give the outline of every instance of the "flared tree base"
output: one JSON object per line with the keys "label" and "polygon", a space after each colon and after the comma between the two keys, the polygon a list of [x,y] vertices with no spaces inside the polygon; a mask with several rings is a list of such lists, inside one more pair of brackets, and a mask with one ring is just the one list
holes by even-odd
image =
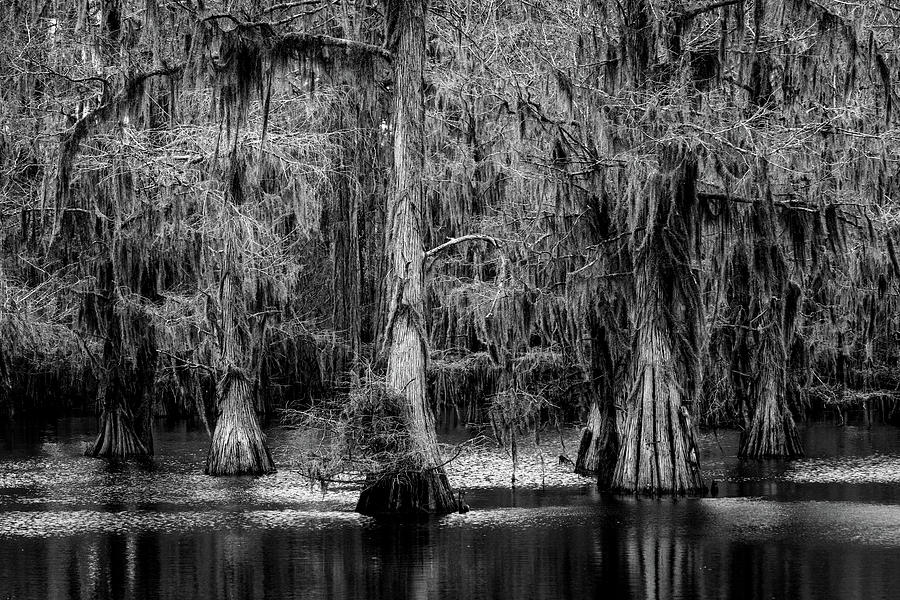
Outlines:
{"label": "flared tree base", "polygon": [[356,509],[358,513],[371,516],[395,516],[400,517],[437,516],[456,512],[459,508],[459,504],[453,493],[447,477],[442,468],[433,468],[420,470],[375,474],[370,474],[360,496]]}
{"label": "flared tree base", "polygon": [[221,413],[216,424],[204,472],[208,475],[216,476],[259,475],[274,473],[276,469],[270,452],[266,445],[266,438],[260,426],[251,401],[249,385],[243,376],[230,375],[231,379],[226,384],[226,390]]}
{"label": "flared tree base", "polygon": [[96,440],[85,452],[86,456],[98,458],[116,458],[145,457],[151,454],[136,434],[130,418],[124,410],[117,409],[109,411],[104,411],[101,417],[100,431]]}
{"label": "flared tree base", "polygon": [[264,437],[257,423],[248,426],[244,425],[217,426],[214,433],[204,472],[205,474],[214,476],[261,475],[274,473],[276,469],[270,452],[266,446]]}
{"label": "flared tree base", "polygon": [[789,409],[779,406],[777,399],[771,398],[758,407],[754,414],[750,428],[743,433],[740,440],[738,456],[742,458],[758,459],[767,458],[790,458],[803,456],[802,442]]}

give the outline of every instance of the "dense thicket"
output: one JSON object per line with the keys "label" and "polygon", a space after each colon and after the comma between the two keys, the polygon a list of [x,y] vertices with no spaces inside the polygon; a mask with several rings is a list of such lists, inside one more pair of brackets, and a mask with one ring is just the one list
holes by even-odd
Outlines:
{"label": "dense thicket", "polygon": [[[896,81],[900,44],[900,11],[878,2],[587,0],[543,2],[281,2],[121,0],[11,1],[0,10],[8,41],[0,51],[0,303],[0,401],[11,411],[92,406],[102,417],[93,455],[117,456],[152,452],[151,417],[160,414],[194,414],[215,429],[207,470],[211,473],[266,472],[273,468],[256,416],[286,405],[365,390],[370,367],[408,399],[430,470],[439,465],[429,411],[440,404],[487,423],[505,441],[551,417],[587,420],[576,468],[617,490],[685,493],[704,488],[694,444],[695,424],[740,426],[742,457],[801,455],[796,422],[810,405],[895,398],[898,320]],[[411,142],[402,122],[425,106]],[[422,89],[403,106],[410,80]],[[440,474],[435,477],[439,497],[450,493]],[[403,28],[421,18],[424,34]]]}

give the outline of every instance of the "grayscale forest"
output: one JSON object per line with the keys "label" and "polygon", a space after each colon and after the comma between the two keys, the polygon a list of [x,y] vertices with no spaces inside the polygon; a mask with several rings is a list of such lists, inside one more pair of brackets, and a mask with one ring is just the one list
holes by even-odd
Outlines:
{"label": "grayscale forest", "polygon": [[532,0],[6,0],[0,8],[0,345],[0,410],[6,419],[80,411],[97,418],[87,456],[110,460],[155,455],[154,420],[187,417],[209,433],[204,471],[208,476],[263,475],[278,470],[264,428],[273,422],[310,435],[298,467],[311,482],[359,481],[356,510],[366,515],[440,515],[469,509],[445,468],[457,451],[437,439],[436,420],[449,416],[483,430],[516,460],[519,447],[566,424],[581,427],[579,443],[558,460],[609,493],[659,497],[709,494],[697,432],[737,430],[740,461],[803,457],[802,427],[812,413],[877,412],[885,423],[899,424],[900,138],[899,121],[900,5],[872,0]]}

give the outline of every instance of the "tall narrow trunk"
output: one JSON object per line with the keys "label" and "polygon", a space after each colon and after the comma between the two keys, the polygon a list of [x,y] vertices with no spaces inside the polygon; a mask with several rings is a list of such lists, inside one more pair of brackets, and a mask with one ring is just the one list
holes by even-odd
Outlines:
{"label": "tall narrow trunk", "polygon": [[778,309],[780,302],[772,302],[760,324],[761,329],[754,367],[754,378],[751,388],[751,415],[750,420],[741,436],[738,455],[743,458],[762,458],[803,456],[802,444],[786,399],[786,354],[781,326],[782,311]]}
{"label": "tall narrow trunk", "polygon": [[704,491],[695,441],[694,428],[684,401],[682,386],[677,374],[682,370],[678,365],[666,320],[664,300],[661,296],[661,284],[650,265],[644,264],[636,274],[635,336],[633,346],[632,373],[626,406],[627,412],[622,444],[611,488],[619,492],[654,494],[688,494]]}
{"label": "tall narrow trunk", "polygon": [[275,472],[275,467],[255,411],[250,383],[245,370],[239,367],[238,356],[242,351],[238,334],[238,325],[235,313],[237,303],[243,301],[234,291],[232,276],[229,272],[224,278],[220,293],[222,337],[221,353],[225,374],[218,390],[220,413],[215,427],[204,473],[211,475],[259,475]]}
{"label": "tall narrow trunk", "polygon": [[441,514],[455,511],[457,505],[441,463],[432,412],[426,401],[426,358],[427,346],[424,293],[423,189],[422,182],[424,163],[424,114],[423,73],[425,42],[425,2],[421,0],[388,0],[385,5],[388,48],[393,52],[394,84],[393,94],[394,164],[387,209],[387,245],[389,270],[386,282],[390,304],[386,335],[388,344],[387,384],[406,398],[404,421],[414,456],[409,465],[397,470],[372,474],[360,495],[356,511],[365,514]]}
{"label": "tall narrow trunk", "polygon": [[594,393],[586,425],[583,431],[575,466],[575,473],[596,476],[601,488],[606,489],[611,483],[619,448],[619,435],[615,402],[615,374],[606,331],[593,311],[588,318],[587,327],[590,340],[590,364],[589,375]]}
{"label": "tall narrow trunk", "polygon": [[[336,373],[355,368],[359,359],[360,339],[361,272],[359,238],[359,182],[353,182],[352,175],[360,171],[354,164],[354,150],[352,146],[356,136],[343,138],[340,150],[340,171],[331,218],[332,263],[334,267],[332,286],[333,307],[332,316],[333,326],[347,345],[347,355],[338,357],[334,366]],[[345,123],[340,116],[336,127],[348,136],[359,128],[359,123]]]}
{"label": "tall narrow trunk", "polygon": [[788,349],[793,339],[802,296],[800,287],[788,280],[788,266],[778,239],[779,229],[772,196],[768,185],[766,163],[760,165],[760,194],[752,209],[754,233],[758,241],[754,256],[755,288],[756,309],[748,312],[756,314],[753,325],[755,343],[750,400],[750,419],[741,438],[738,455],[745,458],[788,457],[803,455],[802,444],[787,402]]}

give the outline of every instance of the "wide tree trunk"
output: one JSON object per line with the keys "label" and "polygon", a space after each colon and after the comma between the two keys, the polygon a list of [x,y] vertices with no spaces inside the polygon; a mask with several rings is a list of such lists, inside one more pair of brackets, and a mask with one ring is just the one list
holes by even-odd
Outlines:
{"label": "wide tree trunk", "polygon": [[695,442],[695,433],[683,395],[683,389],[677,373],[683,371],[678,364],[667,323],[661,290],[662,285],[648,265],[643,265],[636,275],[635,337],[633,346],[632,373],[626,405],[626,417],[621,446],[611,488],[619,492],[649,494],[685,494],[698,493],[704,490]]}
{"label": "wide tree trunk", "polygon": [[692,253],[696,251],[696,165],[686,147],[661,147],[659,169],[641,192],[646,214],[645,232],[635,238],[633,301],[630,320],[634,329],[622,439],[611,489],[618,492],[648,494],[692,494],[704,491],[690,410],[699,386],[699,358],[703,321],[703,307],[697,277],[692,268]]}
{"label": "wide tree trunk", "polygon": [[423,188],[422,183],[424,164],[424,116],[423,71],[425,44],[425,2],[421,0],[388,0],[385,4],[387,46],[393,52],[394,82],[393,122],[394,136],[394,167],[387,208],[388,256],[387,296],[390,300],[389,313],[385,335],[388,348],[387,383],[406,398],[403,420],[412,453],[401,467],[370,475],[358,501],[357,511],[364,514],[444,514],[457,510],[457,503],[442,466],[436,437],[433,414],[426,401],[426,369],[427,345],[424,294]]}
{"label": "wide tree trunk", "polygon": [[260,475],[275,472],[275,467],[255,411],[251,386],[245,370],[238,367],[238,357],[242,355],[236,315],[237,303],[244,301],[233,291],[236,283],[232,281],[232,275],[228,274],[223,281],[220,294],[222,337],[221,353],[225,374],[218,390],[220,412],[213,435],[206,463],[205,473],[213,476],[232,475]]}

